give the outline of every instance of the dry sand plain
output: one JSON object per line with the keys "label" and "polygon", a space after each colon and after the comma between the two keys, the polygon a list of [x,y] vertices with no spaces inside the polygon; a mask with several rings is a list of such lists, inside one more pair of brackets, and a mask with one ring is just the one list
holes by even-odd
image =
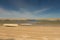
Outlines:
{"label": "dry sand plain", "polygon": [[7,39],[10,38],[8,39],[21,40],[60,40],[60,26],[50,26],[52,25],[48,26],[50,25],[42,26],[43,25],[39,26],[24,26],[12,27],[8,27],[0,26],[0,39]]}

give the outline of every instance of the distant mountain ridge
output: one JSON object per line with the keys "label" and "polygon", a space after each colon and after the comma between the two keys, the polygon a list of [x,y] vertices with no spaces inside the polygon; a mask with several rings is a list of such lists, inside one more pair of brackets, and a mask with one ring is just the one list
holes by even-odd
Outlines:
{"label": "distant mountain ridge", "polygon": [[0,20],[60,20],[60,18],[38,18],[40,19],[36,18],[38,19],[33,19],[21,18],[0,18]]}

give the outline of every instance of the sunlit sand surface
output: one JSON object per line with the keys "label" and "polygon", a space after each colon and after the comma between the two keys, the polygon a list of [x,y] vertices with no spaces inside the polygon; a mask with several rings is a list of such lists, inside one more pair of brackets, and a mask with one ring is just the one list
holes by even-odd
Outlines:
{"label": "sunlit sand surface", "polygon": [[60,40],[60,26],[53,26],[45,25],[47,26],[42,25],[44,26],[24,26],[12,27],[7,27],[1,26],[0,29],[0,39],[13,38],[11,39],[18,40]]}

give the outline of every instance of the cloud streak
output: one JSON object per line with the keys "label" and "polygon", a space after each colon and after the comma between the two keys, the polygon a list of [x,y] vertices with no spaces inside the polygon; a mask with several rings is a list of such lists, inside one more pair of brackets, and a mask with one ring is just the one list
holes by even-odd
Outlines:
{"label": "cloud streak", "polygon": [[18,11],[12,10],[8,10],[1,8],[0,9],[0,17],[3,18],[35,18],[39,16],[34,15],[40,13],[41,13],[48,10],[48,7],[47,9],[37,10],[33,12],[31,12],[27,10],[22,8]]}
{"label": "cloud streak", "polygon": [[51,8],[43,8],[45,9],[38,10],[33,13],[37,13],[35,14],[40,13],[41,13],[50,9]]}

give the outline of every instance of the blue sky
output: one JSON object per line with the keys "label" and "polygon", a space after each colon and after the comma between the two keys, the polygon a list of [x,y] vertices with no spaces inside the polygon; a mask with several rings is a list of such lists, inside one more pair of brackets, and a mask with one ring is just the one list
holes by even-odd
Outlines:
{"label": "blue sky", "polygon": [[0,0],[0,18],[60,18],[60,0]]}

